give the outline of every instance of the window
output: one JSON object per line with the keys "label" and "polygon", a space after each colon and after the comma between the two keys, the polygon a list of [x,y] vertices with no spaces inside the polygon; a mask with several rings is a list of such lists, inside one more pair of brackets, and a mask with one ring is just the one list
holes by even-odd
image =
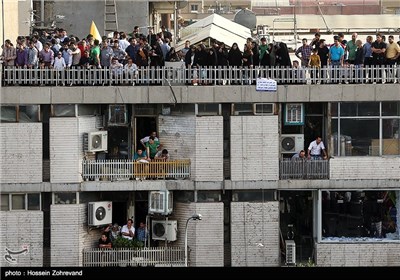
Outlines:
{"label": "window", "polygon": [[236,116],[239,115],[254,115],[254,108],[253,104],[249,103],[235,103],[237,104],[232,104],[232,106],[231,110],[232,114]]}
{"label": "window", "polygon": [[76,194],[75,192],[70,192],[72,193],[54,193],[54,204],[75,204],[77,203]]}
{"label": "window", "polygon": [[7,194],[1,194],[1,211],[8,211],[9,209],[9,195]]}
{"label": "window", "polygon": [[190,202],[194,202],[194,192],[192,191],[175,191],[174,194],[174,200],[177,202],[187,203]]}
{"label": "window", "polygon": [[287,125],[304,125],[304,107],[302,103],[287,103],[289,104],[285,104],[285,112],[284,110],[285,115],[284,124]]}
{"label": "window", "polygon": [[76,111],[76,107],[75,105],[65,104],[59,104],[57,105],[53,105],[53,110],[55,118],[56,117],[74,117],[77,115]]}
{"label": "window", "polygon": [[397,220],[398,216],[397,212],[400,207],[400,190],[390,191],[385,190],[379,191],[350,191],[322,191],[322,238],[326,241],[335,241],[346,240],[353,238],[358,241],[391,240],[400,240],[398,234],[396,234],[399,221]]}
{"label": "window", "polygon": [[235,191],[233,192],[232,201],[239,202],[257,202],[274,201],[276,200],[276,196],[275,191],[271,190],[247,190],[245,191]]}
{"label": "window", "polygon": [[336,156],[369,156],[392,155],[400,155],[399,148],[400,147],[399,126],[400,121],[399,110],[400,102],[362,102],[358,103],[336,103],[332,104],[331,109],[332,120],[331,127],[333,146],[333,154]]}
{"label": "window", "polygon": [[40,194],[38,193],[35,193],[31,194],[27,194],[28,200],[28,209],[26,210],[40,210]]}
{"label": "window", "polygon": [[192,4],[191,7],[191,12],[198,12],[198,5],[196,4],[197,5]]}
{"label": "window", "polygon": [[25,194],[12,194],[12,210],[25,210]]}
{"label": "window", "polygon": [[125,105],[109,105],[109,110],[108,125],[123,125],[128,123],[127,112],[127,106]]}
{"label": "window", "polygon": [[39,120],[39,116],[40,112],[39,105],[27,105],[23,106],[19,106],[19,122],[38,122]]}
{"label": "window", "polygon": [[199,115],[220,115],[221,109],[221,108],[220,104],[216,103],[201,103],[195,105],[196,114]]}
{"label": "window", "polygon": [[1,106],[0,111],[0,122],[16,122],[17,120],[16,106]]}
{"label": "window", "polygon": [[[2,194],[1,197],[1,210],[4,211],[13,210],[41,210],[41,194],[39,193],[22,193],[20,194]],[[9,198],[11,195],[11,206],[10,208],[9,202]]]}
{"label": "window", "polygon": [[219,191],[198,191],[197,194],[197,202],[217,202],[221,201],[221,192]]}

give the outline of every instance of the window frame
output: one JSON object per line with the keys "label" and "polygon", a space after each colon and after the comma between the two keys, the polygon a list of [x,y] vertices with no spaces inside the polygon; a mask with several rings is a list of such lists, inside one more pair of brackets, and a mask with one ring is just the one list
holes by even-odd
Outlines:
{"label": "window frame", "polygon": [[[380,190],[374,189],[319,189],[317,195],[317,203],[316,216],[317,220],[316,231],[317,243],[330,244],[341,243],[345,244],[346,243],[359,244],[372,243],[376,244],[377,243],[383,244],[384,243],[400,243],[400,239],[394,240],[383,238],[377,238],[376,240],[370,239],[364,241],[362,240],[353,240],[349,241],[343,240],[344,241],[334,240],[324,240],[322,236],[322,220],[323,216],[322,209],[322,192],[327,191],[333,192],[336,191],[340,192],[344,192],[351,191],[349,192],[360,191],[368,192],[377,191],[400,191],[400,190],[396,189],[378,189]],[[400,222],[397,220],[397,226],[400,226]],[[400,200],[400,197],[396,198]]]}
{"label": "window frame", "polygon": [[[42,211],[42,197],[40,192],[33,192],[31,193],[14,193],[2,194],[4,195],[8,195],[8,197],[9,205],[8,210],[2,210],[5,211]],[[24,195],[24,209],[13,209],[12,200],[12,196],[14,195]],[[38,194],[39,196],[39,209],[28,209],[28,204],[29,206],[28,200],[29,194]]]}
{"label": "window frame", "polygon": [[[341,120],[351,119],[374,120],[378,120],[379,124],[379,144],[378,155],[367,155],[370,156],[375,156],[396,157],[400,156],[400,154],[396,155],[383,154],[383,140],[389,138],[383,138],[383,120],[392,119],[398,119],[400,123],[400,116],[389,116],[383,115],[382,106],[382,101],[379,101],[379,115],[369,116],[341,116],[341,104],[349,102],[333,102],[331,106],[337,106],[337,116],[331,116],[331,120],[337,120],[337,139],[340,139],[341,135]],[[337,147],[334,147],[334,144],[332,144],[333,150],[337,150],[337,157],[347,157],[341,155],[341,148],[340,141],[337,141]],[[333,136],[333,132],[332,128],[330,132]],[[360,104],[364,102],[362,102],[355,102]]]}

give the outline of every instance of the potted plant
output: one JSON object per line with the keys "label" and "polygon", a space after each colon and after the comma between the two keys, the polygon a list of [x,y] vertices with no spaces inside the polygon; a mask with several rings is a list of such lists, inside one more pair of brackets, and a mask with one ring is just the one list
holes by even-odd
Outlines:
{"label": "potted plant", "polygon": [[[129,256],[130,256],[129,251],[135,248],[142,248],[143,246],[143,242],[141,242],[135,239],[129,240],[129,239],[118,236],[112,243],[113,248],[117,249],[118,253],[119,252],[120,259],[119,260],[120,266],[124,266],[123,267],[127,266],[130,261]],[[136,254],[133,256],[136,257]],[[118,250],[118,249],[122,249],[120,250]]]}

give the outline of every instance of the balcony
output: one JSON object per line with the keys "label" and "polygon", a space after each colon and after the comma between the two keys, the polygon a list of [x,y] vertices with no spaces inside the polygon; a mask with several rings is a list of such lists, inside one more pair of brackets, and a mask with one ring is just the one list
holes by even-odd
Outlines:
{"label": "balcony", "polygon": [[280,161],[280,180],[297,179],[301,180],[308,179],[306,180],[313,179],[329,179],[329,160],[297,160],[285,159]]}
{"label": "balcony", "polygon": [[82,178],[86,181],[100,181],[98,180],[107,181],[138,180],[157,179],[185,179],[190,178],[190,174],[191,164],[190,159],[177,159],[179,160],[161,161],[152,161],[148,163],[135,162],[130,160],[84,160],[82,163]]}
{"label": "balcony", "polygon": [[3,86],[109,86],[117,85],[119,86],[162,85],[243,85],[256,84],[257,77],[264,77],[275,80],[279,84],[352,84],[377,83],[381,82],[392,83],[400,80],[400,66],[386,66],[380,67],[376,66],[361,68],[348,67],[324,68],[312,68],[270,67],[265,68],[261,67],[217,67],[185,68],[183,62],[176,62],[176,66],[156,67],[147,67],[141,68],[133,75],[123,70],[115,71],[108,68],[73,68],[62,71],[47,68],[41,69],[30,69],[11,67],[4,69],[2,75]]}
{"label": "balcony", "polygon": [[150,247],[148,248],[144,248],[130,249],[126,248],[110,249],[103,249],[95,248],[83,250],[83,267],[104,267],[127,266],[185,266],[185,252],[184,248],[176,247]]}

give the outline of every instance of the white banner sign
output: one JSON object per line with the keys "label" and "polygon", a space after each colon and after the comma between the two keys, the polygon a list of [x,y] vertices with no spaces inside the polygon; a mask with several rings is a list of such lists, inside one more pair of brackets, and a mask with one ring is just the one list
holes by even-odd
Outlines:
{"label": "white banner sign", "polygon": [[275,80],[264,78],[257,78],[256,83],[256,90],[259,91],[271,91],[276,92],[277,90],[277,83]]}

